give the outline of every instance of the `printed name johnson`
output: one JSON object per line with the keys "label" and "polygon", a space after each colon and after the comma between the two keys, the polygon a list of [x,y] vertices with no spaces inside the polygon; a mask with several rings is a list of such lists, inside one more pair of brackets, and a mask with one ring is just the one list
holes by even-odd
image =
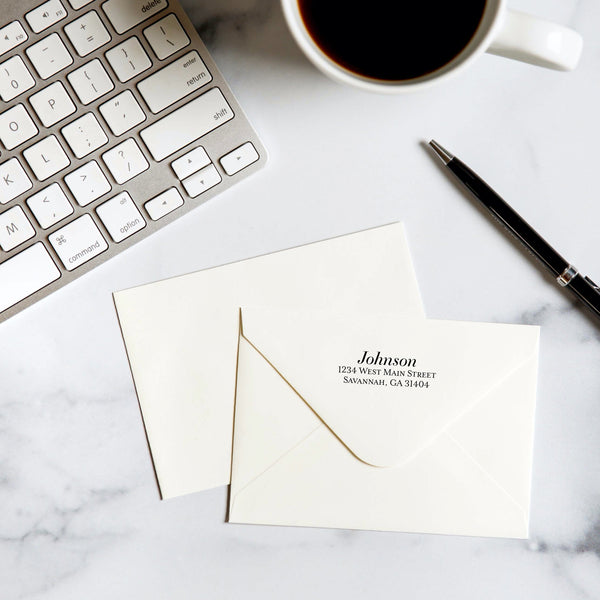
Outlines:
{"label": "printed name johnson", "polygon": [[361,358],[357,362],[357,364],[389,366],[408,367],[416,367],[416,358],[401,358],[397,357],[381,356],[380,351],[377,351],[376,355],[369,355],[369,351],[365,350]]}
{"label": "printed name johnson", "polygon": [[[365,350],[356,362],[356,366],[349,364],[337,366],[337,373],[343,375],[342,380],[344,384],[381,386],[399,388],[429,388],[431,380],[435,380],[437,373],[433,371],[426,371],[416,370],[417,364],[417,358],[385,356],[379,351],[375,353]],[[358,375],[357,378],[351,375]]]}

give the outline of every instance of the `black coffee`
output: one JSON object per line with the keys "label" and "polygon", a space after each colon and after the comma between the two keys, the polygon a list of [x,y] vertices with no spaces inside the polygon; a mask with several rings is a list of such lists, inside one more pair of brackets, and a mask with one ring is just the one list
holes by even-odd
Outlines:
{"label": "black coffee", "polygon": [[352,3],[347,0],[297,0],[306,27],[316,44],[335,62],[356,74],[375,79],[389,81],[408,80],[433,72],[451,61],[465,48],[477,30],[484,11],[486,0],[370,0],[366,2]]}

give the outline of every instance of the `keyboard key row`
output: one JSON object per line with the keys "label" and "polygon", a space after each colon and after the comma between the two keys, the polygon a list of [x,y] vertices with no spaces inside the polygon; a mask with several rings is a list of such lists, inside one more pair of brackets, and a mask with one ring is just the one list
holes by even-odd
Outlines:
{"label": "keyboard key row", "polygon": [[[58,34],[54,33],[26,49],[26,53],[40,78],[45,80],[73,64],[73,58]],[[111,36],[95,11],[91,11],[65,26],[64,30],[80,57],[84,57],[111,41]],[[171,14],[144,30],[144,34],[159,59],[164,60],[191,42],[175,15]],[[151,62],[137,38],[133,37],[105,53],[120,82],[125,82],[151,67]],[[0,65],[0,97],[7,103],[36,84],[21,57],[14,57]],[[33,30],[38,33],[64,18],[67,12],[59,0],[49,0],[25,16]],[[105,12],[120,11],[125,5],[129,12],[124,18],[141,17],[140,22],[168,5],[165,0],[154,0],[150,4],[157,4],[147,11],[145,2],[124,0],[113,0],[104,4]],[[191,82],[185,93],[174,100],[158,101],[166,107],[212,79],[199,57],[184,67],[189,71],[196,66],[198,73],[191,73],[187,79],[177,80],[179,86]],[[15,21],[0,29],[0,56],[27,40],[27,34],[19,22]],[[103,94],[94,90],[95,96],[89,91],[80,93],[85,67],[82,72],[72,78],[79,84],[76,92],[85,105]],[[156,86],[179,69],[175,66],[172,70],[153,80]],[[108,86],[108,74],[98,74],[103,79],[102,86]],[[152,103],[153,94],[151,90],[147,92]],[[104,93],[114,88],[111,83]],[[93,88],[96,84],[92,81],[88,86]],[[89,65],[94,69],[98,70],[98,65]],[[152,82],[148,82],[147,87],[152,88]],[[173,95],[183,94],[180,90]],[[160,112],[161,107],[153,111]]]}
{"label": "keyboard key row", "polygon": [[[104,163],[118,184],[122,184],[132,179],[149,168],[149,163],[139,146],[132,137],[101,155]],[[39,181],[44,181],[72,164],[55,135],[51,135],[23,151],[23,155]],[[85,206],[110,191],[111,186],[103,172],[94,160],[65,176],[65,181],[80,206]],[[103,131],[95,129],[97,121],[93,114],[89,113],[67,128],[63,128],[63,133],[76,154],[87,154],[87,146],[95,149],[108,141]],[[0,165],[0,204],[6,204],[32,188],[33,184],[17,158],[13,158]],[[83,118],[85,122],[79,124]]]}
{"label": "keyboard key row", "polygon": [[[74,60],[60,36],[55,32],[24,50],[40,78],[46,80],[74,63]],[[68,24],[64,29],[80,57],[84,57],[107,43],[111,40],[110,34],[95,11],[91,11],[78,19]],[[0,65],[0,98],[7,102],[35,86],[35,81],[21,57],[15,56]],[[0,55],[15,47],[26,40],[27,36],[19,22],[13,22],[0,30]],[[61,9],[56,6],[55,12],[51,13],[45,9],[40,14],[43,20],[45,15],[59,14]],[[28,15],[37,15],[37,9]],[[53,4],[56,0],[50,0]]]}
{"label": "keyboard key row", "polygon": [[[59,278],[60,273],[42,243],[38,242],[0,265],[0,311],[10,307]],[[91,216],[87,213],[53,233],[48,239],[66,269],[72,271],[108,249],[108,243]],[[114,242],[119,243],[146,227],[146,221],[127,192],[122,192],[96,208],[96,212]],[[221,176],[202,147],[198,147],[176,160],[171,165],[191,197],[196,197],[221,182]],[[73,213],[73,209],[59,185],[55,183],[28,199],[27,203],[42,228],[47,228]],[[21,208],[17,206],[0,215],[0,248],[7,251],[34,237],[35,231]],[[80,198],[86,194],[99,197],[110,190],[110,185],[94,160],[64,178],[71,190]],[[143,205],[151,219],[156,221],[183,205],[184,201],[176,188],[170,188]],[[252,143],[248,142],[224,156],[219,161],[230,176],[258,160],[258,154]],[[128,151],[138,152],[140,147],[131,139],[120,145]]]}
{"label": "keyboard key row", "polygon": [[[222,181],[221,177],[203,148],[199,146],[170,164],[191,197],[195,197]],[[124,184],[148,169],[150,165],[136,141],[130,138],[101,155],[103,161],[117,183]],[[38,180],[44,181],[72,164],[56,137],[52,135],[24,150],[23,154]],[[85,206],[110,191],[111,185],[96,162],[92,161],[64,177],[65,181],[80,206]],[[85,155],[89,148],[96,149],[109,141],[92,113],[89,113],[62,130],[74,153]],[[16,157],[0,165],[0,204],[5,204],[32,188],[32,183]],[[220,158],[220,163],[226,173],[231,176],[258,160],[259,156],[252,144],[248,142]],[[199,171],[200,175],[191,177]],[[45,227],[41,221],[40,226]]]}

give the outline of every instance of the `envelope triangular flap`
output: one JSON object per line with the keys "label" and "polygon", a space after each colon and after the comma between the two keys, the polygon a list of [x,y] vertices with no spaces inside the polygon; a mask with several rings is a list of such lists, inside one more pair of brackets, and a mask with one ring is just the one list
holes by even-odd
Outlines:
{"label": "envelope triangular flap", "polygon": [[282,309],[242,307],[243,336],[259,351],[350,451],[367,464],[382,467],[399,466],[416,455],[535,353],[537,346],[537,329],[520,326],[416,319],[390,314],[347,314],[328,311],[301,311]]}

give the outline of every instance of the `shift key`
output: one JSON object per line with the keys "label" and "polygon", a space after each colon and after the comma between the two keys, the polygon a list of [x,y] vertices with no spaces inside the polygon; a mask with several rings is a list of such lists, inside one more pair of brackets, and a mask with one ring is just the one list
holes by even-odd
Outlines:
{"label": "shift key", "polygon": [[168,5],[168,0],[108,0],[102,4],[102,8],[116,31],[121,34],[137,25],[166,8]]}
{"label": "shift key", "polygon": [[234,117],[233,111],[218,88],[213,89],[173,112],[140,132],[142,138],[155,160],[160,161],[222,125]]}

